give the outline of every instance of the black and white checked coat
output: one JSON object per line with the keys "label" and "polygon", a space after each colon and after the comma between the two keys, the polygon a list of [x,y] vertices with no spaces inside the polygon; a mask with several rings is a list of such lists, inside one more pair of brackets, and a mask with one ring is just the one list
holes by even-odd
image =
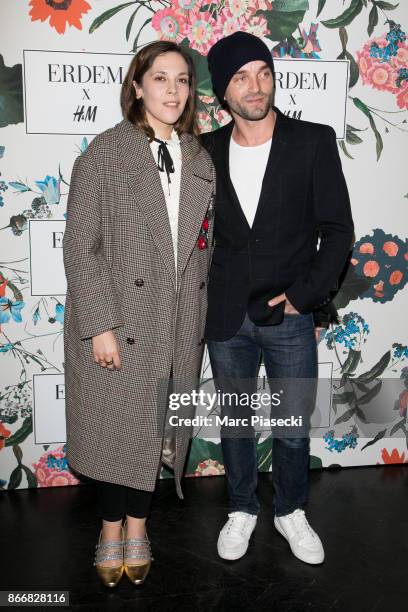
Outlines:
{"label": "black and white checked coat", "polygon": [[[64,332],[66,393],[67,458],[74,470],[95,479],[152,491],[160,468],[166,405],[161,392],[173,366],[174,392],[189,391],[196,385],[201,363],[207,303],[206,286],[211,253],[213,217],[210,221],[207,250],[197,249],[197,240],[204,217],[214,201],[215,175],[210,157],[194,137],[186,134],[180,137],[182,160],[178,233],[178,262],[177,283],[171,233],[166,204],[158,170],[146,135],[126,119],[98,136],[74,163],[68,200],[66,229],[63,242],[67,289]],[[92,360],[92,337],[112,328],[118,340],[122,369],[115,371],[104,369]],[[183,497],[180,484],[191,434],[191,427],[177,429],[175,479],[178,496]],[[178,412],[180,416],[191,416],[194,409],[187,407]]]}

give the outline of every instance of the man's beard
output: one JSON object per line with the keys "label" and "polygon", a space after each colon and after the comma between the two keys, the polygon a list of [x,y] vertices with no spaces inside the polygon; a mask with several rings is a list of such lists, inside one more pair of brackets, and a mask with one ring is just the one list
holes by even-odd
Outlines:
{"label": "man's beard", "polygon": [[252,121],[256,121],[264,119],[268,114],[273,104],[273,98],[274,94],[272,92],[265,101],[264,105],[262,107],[258,106],[257,108],[250,108],[244,103],[235,102],[231,103],[227,100],[228,106],[230,110],[234,111],[237,115],[246,120]]}

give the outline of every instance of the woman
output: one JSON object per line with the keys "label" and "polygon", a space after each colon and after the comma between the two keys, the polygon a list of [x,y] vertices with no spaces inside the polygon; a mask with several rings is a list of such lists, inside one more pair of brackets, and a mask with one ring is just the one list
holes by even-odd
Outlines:
{"label": "woman", "polygon": [[[68,201],[66,230],[64,238],[64,260],[68,286],[64,334],[65,346],[67,429],[67,458],[73,469],[96,480],[102,528],[95,559],[98,574],[105,585],[116,586],[124,571],[135,585],[143,582],[150,568],[151,556],[145,525],[164,450],[172,458],[177,494],[183,498],[180,483],[191,432],[189,427],[172,428],[175,447],[164,449],[164,431],[169,377],[173,376],[173,392],[191,391],[197,383],[202,355],[206,308],[206,284],[211,249],[214,172],[210,157],[195,138],[195,76],[192,60],[182,48],[170,42],[156,42],[145,47],[133,58],[122,87],[121,104],[125,120],[97,136],[74,164]],[[184,407],[178,416],[191,415],[192,407]]]}

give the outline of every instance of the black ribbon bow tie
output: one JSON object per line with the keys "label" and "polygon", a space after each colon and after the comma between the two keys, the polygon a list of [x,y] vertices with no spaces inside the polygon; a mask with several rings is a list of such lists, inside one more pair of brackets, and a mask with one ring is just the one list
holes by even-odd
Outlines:
{"label": "black ribbon bow tie", "polygon": [[157,163],[159,171],[161,172],[165,171],[167,175],[169,185],[171,183],[170,174],[175,172],[174,164],[172,158],[168,149],[167,143],[157,138],[154,138],[154,141],[159,143],[158,152],[158,158]]}

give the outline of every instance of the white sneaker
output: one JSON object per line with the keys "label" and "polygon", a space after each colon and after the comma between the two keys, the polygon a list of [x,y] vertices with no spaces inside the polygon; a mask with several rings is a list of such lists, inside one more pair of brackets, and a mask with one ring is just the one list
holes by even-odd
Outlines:
{"label": "white sneaker", "polygon": [[217,544],[218,555],[222,558],[228,560],[236,560],[242,557],[247,551],[250,537],[256,525],[257,516],[249,513],[238,511],[227,514],[229,518],[220,532]]}
{"label": "white sneaker", "polygon": [[274,518],[274,525],[281,535],[287,540],[294,555],[299,559],[307,563],[312,564],[322,563],[324,559],[324,551],[322,543],[319,537],[309,524],[302,509],[299,508],[290,514]]}

